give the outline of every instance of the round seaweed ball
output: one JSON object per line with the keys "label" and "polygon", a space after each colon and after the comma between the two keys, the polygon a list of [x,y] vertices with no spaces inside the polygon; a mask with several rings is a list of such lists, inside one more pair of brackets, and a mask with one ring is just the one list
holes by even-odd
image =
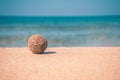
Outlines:
{"label": "round seaweed ball", "polygon": [[37,34],[36,34],[32,36],[31,36],[28,41],[28,46],[31,51],[36,54],[43,53],[47,47],[48,43],[47,44],[47,39],[41,35]]}

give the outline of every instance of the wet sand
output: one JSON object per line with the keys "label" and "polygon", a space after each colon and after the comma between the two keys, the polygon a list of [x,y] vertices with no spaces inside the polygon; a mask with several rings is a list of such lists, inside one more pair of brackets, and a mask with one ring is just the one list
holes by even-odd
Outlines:
{"label": "wet sand", "polygon": [[53,48],[48,48],[44,54],[34,54],[27,48],[0,48],[0,80],[120,80],[120,47],[57,47]]}

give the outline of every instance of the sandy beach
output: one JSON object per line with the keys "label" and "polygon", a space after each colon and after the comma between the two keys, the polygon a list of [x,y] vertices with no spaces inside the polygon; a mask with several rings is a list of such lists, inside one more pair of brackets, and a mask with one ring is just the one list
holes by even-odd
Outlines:
{"label": "sandy beach", "polygon": [[53,48],[47,48],[47,49],[44,54],[34,54],[27,48],[0,48],[0,80],[120,80],[120,47],[57,47]]}

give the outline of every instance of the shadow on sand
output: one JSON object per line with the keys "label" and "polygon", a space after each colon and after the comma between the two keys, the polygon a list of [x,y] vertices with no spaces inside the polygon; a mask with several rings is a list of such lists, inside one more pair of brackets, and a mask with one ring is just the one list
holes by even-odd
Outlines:
{"label": "shadow on sand", "polygon": [[50,51],[42,53],[43,55],[46,54],[55,54],[57,52]]}
{"label": "shadow on sand", "polygon": [[48,52],[39,53],[35,53],[39,55],[40,53],[41,55],[48,54],[55,54],[57,52],[51,51],[46,51]]}

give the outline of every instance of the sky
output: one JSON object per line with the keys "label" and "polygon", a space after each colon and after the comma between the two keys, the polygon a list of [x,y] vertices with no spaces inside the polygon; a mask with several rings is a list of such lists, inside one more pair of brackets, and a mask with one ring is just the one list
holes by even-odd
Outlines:
{"label": "sky", "polygon": [[120,0],[0,0],[0,15],[6,15],[11,16],[9,15],[15,16],[13,15],[18,16],[81,16],[88,15],[86,16],[93,15],[120,15]]}

